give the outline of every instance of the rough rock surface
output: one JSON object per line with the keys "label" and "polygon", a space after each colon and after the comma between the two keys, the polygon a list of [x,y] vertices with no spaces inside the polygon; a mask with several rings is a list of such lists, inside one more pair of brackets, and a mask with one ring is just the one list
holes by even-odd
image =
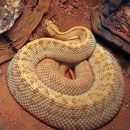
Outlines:
{"label": "rough rock surface", "polygon": [[[24,0],[24,4],[25,4],[22,10],[22,14],[20,16],[16,21],[13,27],[4,33],[0,38],[0,64],[6,63],[5,62],[13,57],[16,52],[16,50],[20,49],[26,42],[29,38],[32,32],[33,32],[40,22],[42,18],[43,14],[44,14],[48,11],[49,5],[51,0]],[[3,38],[3,36],[5,40],[3,43]],[[18,0],[17,1],[18,3]]]}
{"label": "rough rock surface", "polygon": [[128,14],[130,7],[130,1],[116,0],[104,0],[104,2],[96,7],[95,7],[93,11],[91,20],[92,24],[93,31],[97,34],[102,38],[109,42],[108,43],[113,45],[114,47],[115,45],[117,46],[124,51],[130,54],[130,36],[129,38],[130,30],[130,23],[129,12]]}
{"label": "rough rock surface", "polygon": [[14,22],[18,17],[20,15],[23,3],[23,0],[0,0],[0,34],[8,30],[13,26]]}

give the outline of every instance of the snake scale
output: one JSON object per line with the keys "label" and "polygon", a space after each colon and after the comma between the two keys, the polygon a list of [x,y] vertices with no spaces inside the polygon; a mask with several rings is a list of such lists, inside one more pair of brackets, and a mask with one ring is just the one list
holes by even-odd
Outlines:
{"label": "snake scale", "polygon": [[[41,38],[28,43],[21,49],[18,52],[11,61],[8,67],[7,74],[7,80],[9,89],[13,96],[20,105],[26,110],[34,116],[40,120],[54,127],[65,130],[90,130],[98,128],[102,126],[108,122],[116,115],[120,108],[122,104],[124,96],[125,88],[125,83],[121,69],[114,57],[108,51],[98,44],[96,44],[96,41],[92,33],[87,28],[80,26],[74,27],[65,32],[60,32],[57,26],[50,21],[46,20],[46,28],[48,32],[52,38]],[[60,61],[65,62],[63,63],[73,64],[77,63],[77,68],[75,69],[75,73],[80,73],[79,75],[77,74],[76,79],[68,79],[59,73],[57,71],[58,65],[56,61]],[[41,80],[37,74],[38,71],[43,78],[45,79]],[[82,67],[79,62],[84,65],[86,69],[81,69]],[[41,65],[38,66],[43,59],[43,66]],[[88,76],[83,72],[88,72]],[[45,68],[45,72],[41,70]],[[73,88],[71,84],[75,84]],[[48,69],[52,67],[54,69]],[[55,65],[52,64],[56,62]],[[48,63],[53,62],[50,64]],[[90,72],[89,67],[91,70]]]}

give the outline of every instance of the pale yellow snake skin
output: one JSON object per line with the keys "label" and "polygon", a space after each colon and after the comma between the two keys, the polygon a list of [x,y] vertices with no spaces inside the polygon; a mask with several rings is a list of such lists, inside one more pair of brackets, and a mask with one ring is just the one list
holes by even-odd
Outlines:
{"label": "pale yellow snake skin", "polygon": [[[59,32],[58,28],[53,24],[49,21],[46,21],[46,27],[51,36],[59,39],[47,38],[43,38],[35,40],[29,43],[22,48],[14,57],[10,63],[8,69],[7,74],[7,78],[9,89],[13,96],[20,105],[30,113],[37,118],[46,123],[54,127],[64,130],[91,130],[100,127],[105,124],[109,121],[116,115],[119,110],[121,106],[123,101],[125,88],[125,84],[122,73],[121,69],[114,57],[106,50],[98,44],[97,45],[93,34],[86,28],[81,26],[75,27],[63,33]],[[53,66],[54,72],[51,68],[52,78],[48,71],[44,72],[45,73],[43,81],[39,79],[39,77],[36,72],[37,65],[41,60],[46,58],[49,58],[68,63],[73,63],[82,61],[87,63],[85,65],[87,68],[89,63],[92,72],[88,72],[91,78],[87,78],[85,74],[81,74],[78,78],[74,80],[68,79],[60,75],[57,79],[57,73],[55,69],[58,65]],[[79,80],[79,86],[70,86],[71,89],[67,86],[67,90],[63,88],[70,82],[74,81],[76,85]],[[49,66],[47,70],[52,66],[53,62],[51,65],[47,64],[46,67]],[[50,77],[51,81],[45,77]],[[47,82],[48,86],[43,82],[45,81]],[[53,81],[53,75],[56,78]],[[82,66],[76,65],[80,68]],[[86,58],[88,61],[84,61]],[[84,72],[84,68],[83,70],[80,72]],[[89,84],[85,86],[83,84]],[[74,92],[70,90],[76,90]],[[70,83],[71,85],[74,83]],[[61,79],[58,81],[56,80]]]}

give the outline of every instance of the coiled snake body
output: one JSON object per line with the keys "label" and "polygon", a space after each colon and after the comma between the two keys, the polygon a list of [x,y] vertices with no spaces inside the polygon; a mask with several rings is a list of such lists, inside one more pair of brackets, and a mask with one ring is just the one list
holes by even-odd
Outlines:
{"label": "coiled snake body", "polygon": [[[20,105],[29,112],[37,118],[47,123],[54,127],[67,130],[91,130],[100,127],[112,119],[116,114],[121,106],[123,99],[124,95],[124,91],[125,85],[121,69],[113,56],[106,50],[98,44],[97,45],[95,39],[90,31],[86,28],[81,26],[72,28],[66,32],[62,33],[58,29],[54,24],[49,21],[46,21],[46,27],[49,33],[53,38],[43,38],[35,40],[29,43],[22,48],[14,57],[10,63],[8,69],[7,74],[7,78],[9,89],[13,96]],[[39,62],[45,58],[49,58],[67,63],[77,63],[82,61],[87,69],[89,64],[91,71],[87,70],[91,78],[84,78],[87,74],[79,74],[76,79],[72,80],[64,77],[56,71],[57,65],[53,65],[53,69],[49,70],[50,67],[48,63],[44,66],[48,67],[45,72],[40,71],[41,67],[37,70],[36,67]],[[37,74],[38,70],[41,74],[44,72],[42,81]],[[78,69],[82,68],[79,63],[76,70],[75,68],[76,73],[78,73]],[[84,63],[85,61],[83,61],[87,58],[89,63]],[[68,85],[76,84],[73,87]],[[76,86],[77,82],[79,85]],[[84,72],[84,69],[81,71]]]}

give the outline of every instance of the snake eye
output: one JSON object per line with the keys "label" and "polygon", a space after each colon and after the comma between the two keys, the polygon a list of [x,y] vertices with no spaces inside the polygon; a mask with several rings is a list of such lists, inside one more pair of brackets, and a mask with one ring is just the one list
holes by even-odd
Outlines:
{"label": "snake eye", "polygon": [[49,24],[45,23],[45,26],[48,27],[48,25]]}

